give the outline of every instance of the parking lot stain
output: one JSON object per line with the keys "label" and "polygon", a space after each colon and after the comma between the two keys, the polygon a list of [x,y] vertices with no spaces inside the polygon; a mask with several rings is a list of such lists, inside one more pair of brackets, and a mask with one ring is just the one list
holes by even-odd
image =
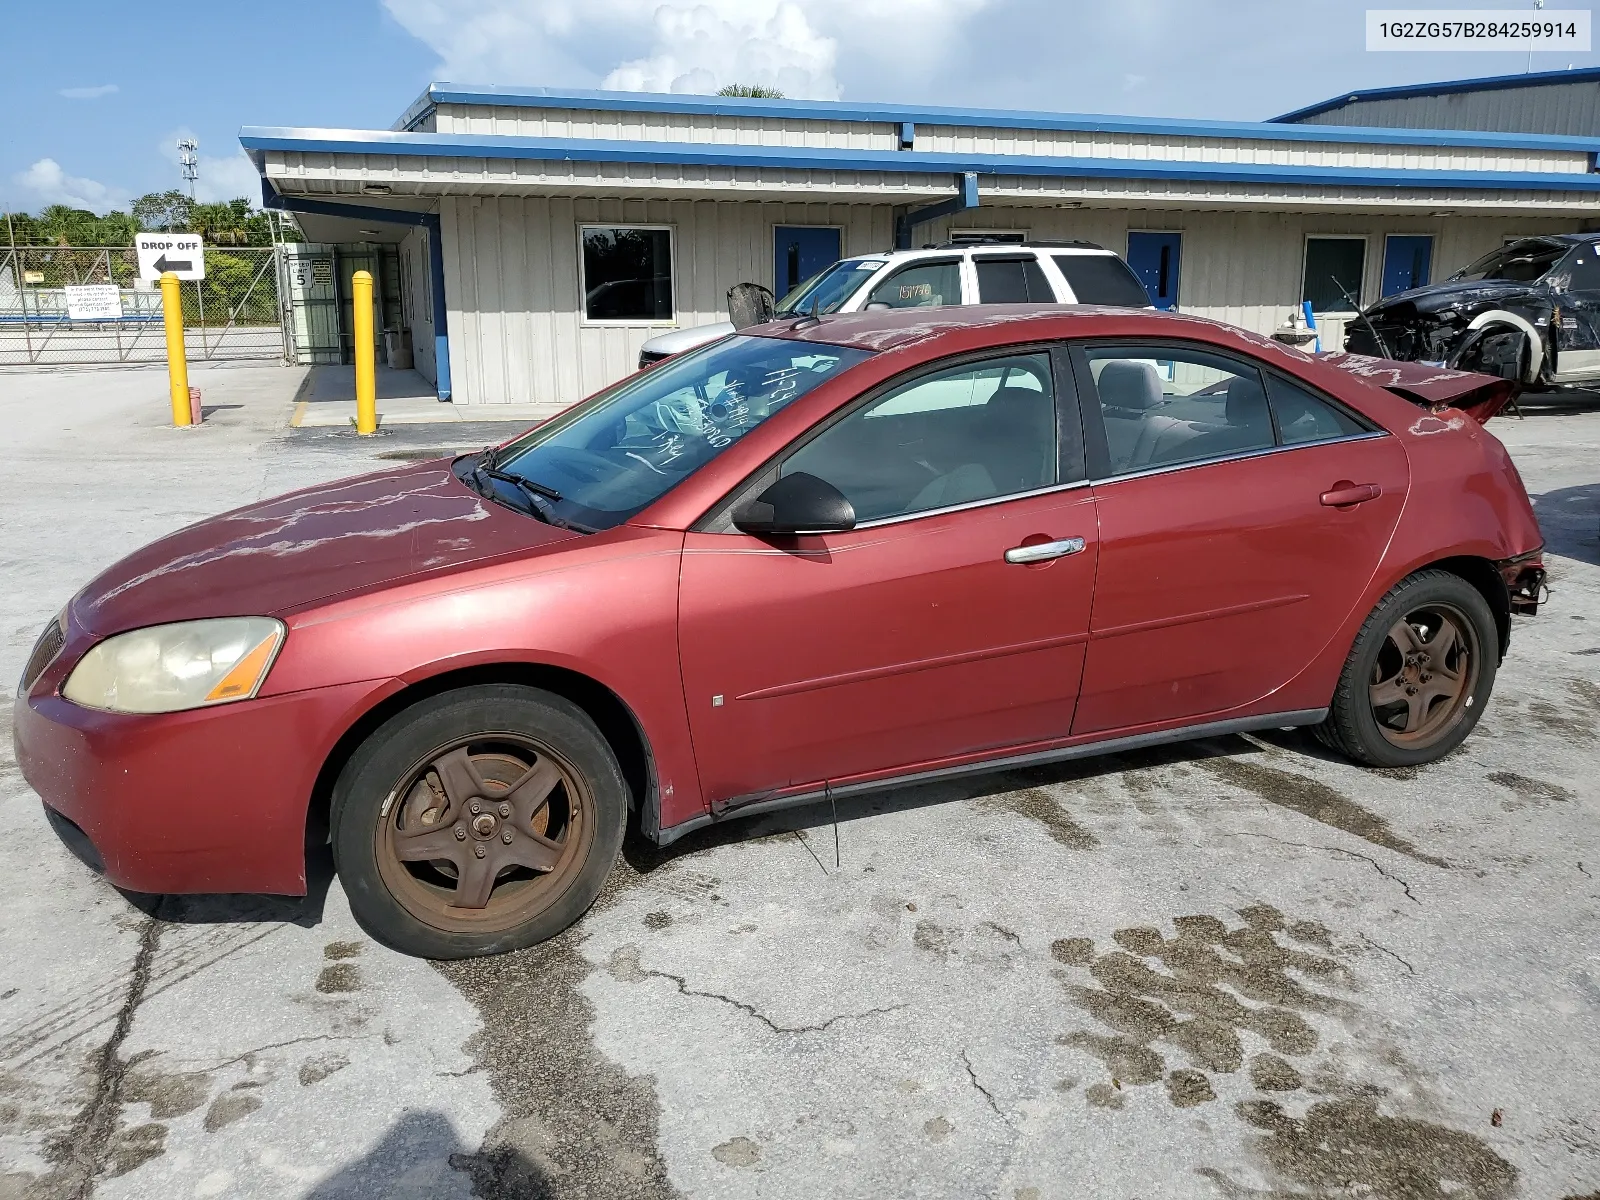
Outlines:
{"label": "parking lot stain", "polygon": [[[1334,1016],[1347,1023],[1357,1012],[1347,994],[1359,985],[1341,961],[1334,933],[1319,921],[1289,919],[1269,904],[1240,908],[1241,926],[1206,913],[1174,917],[1172,937],[1150,925],[1115,931],[1116,948],[1099,952],[1088,938],[1059,939],[1051,948],[1056,961],[1087,972],[1098,987],[1086,987],[1060,966],[1054,971],[1078,1006],[1114,1032],[1108,1035],[1081,1030],[1058,1036],[1056,1041],[1099,1057],[1112,1078],[1085,1089],[1090,1105],[1122,1108],[1122,1088],[1164,1081],[1168,1101],[1179,1109],[1215,1101],[1214,1075],[1235,1073],[1243,1066],[1241,1034],[1248,1031],[1266,1038],[1274,1052],[1252,1055],[1247,1077],[1258,1098],[1239,1103],[1236,1114],[1259,1135],[1255,1149],[1282,1187],[1262,1192],[1208,1166],[1198,1170],[1230,1200],[1304,1200],[1359,1195],[1378,1200],[1504,1200],[1516,1187],[1517,1171],[1481,1140],[1458,1129],[1378,1111],[1387,1088],[1346,1080],[1336,1064],[1309,1071],[1288,1061],[1315,1053],[1319,1039],[1307,1016]],[[1299,1119],[1266,1095],[1306,1092],[1320,1096]],[[1168,1070],[1159,1046],[1180,1053],[1193,1064]],[[1396,1058],[1392,1048],[1382,1053],[1385,1062]]]}
{"label": "parking lot stain", "polygon": [[[1238,1106],[1239,1117],[1266,1135],[1257,1139],[1255,1148],[1277,1176],[1296,1190],[1264,1194],[1273,1197],[1367,1196],[1379,1200],[1417,1200],[1447,1196],[1454,1200],[1505,1200],[1516,1192],[1517,1170],[1481,1140],[1464,1132],[1424,1121],[1380,1114],[1374,1097],[1349,1097],[1316,1102],[1297,1120],[1273,1100],[1245,1101]],[[1216,1183],[1230,1200],[1264,1196],[1260,1191],[1244,1188],[1213,1168],[1202,1168],[1198,1173]]]}
{"label": "parking lot stain", "polygon": [[1191,1107],[1216,1100],[1216,1095],[1208,1077],[1198,1070],[1181,1068],[1173,1071],[1167,1076],[1166,1085],[1170,1101],[1176,1107],[1182,1108]]}
{"label": "parking lot stain", "polygon": [[975,802],[981,810],[1009,812],[1038,822],[1056,842],[1071,849],[1088,850],[1096,848],[1100,844],[1092,832],[1077,823],[1066,809],[1046,791],[1035,787],[1022,790],[980,797]]}
{"label": "parking lot stain", "polygon": [[344,993],[358,991],[361,986],[361,977],[358,965],[352,962],[336,962],[324,968],[320,973],[315,984],[316,991],[326,994]]}
{"label": "parking lot stain", "polygon": [[298,1071],[298,1079],[301,1086],[310,1086],[318,1083],[348,1066],[350,1061],[346,1055],[338,1053],[329,1053],[311,1058],[302,1063]]}
{"label": "parking lot stain", "polygon": [[1516,794],[1517,800],[1502,801],[1502,810],[1515,811],[1525,807],[1547,807],[1549,802],[1565,802],[1573,799],[1573,794],[1564,787],[1547,781],[1535,779],[1510,771],[1494,771],[1485,776],[1488,781],[1510,790]]}
{"label": "parking lot stain", "polygon": [[[453,1155],[451,1165],[468,1174],[480,1200],[511,1200],[523,1197],[579,1197],[597,1200],[662,1200],[677,1196],[657,1148],[659,1109],[651,1077],[633,1077],[597,1051],[592,1041],[593,1007],[579,988],[593,968],[578,948],[585,934],[579,925],[534,948],[495,957],[432,964],[478,1009],[484,1026],[465,1047],[487,1074],[502,1115],[476,1152]],[[646,877],[628,861],[619,862],[597,906],[602,907]]]}
{"label": "parking lot stain", "polygon": [[713,1147],[711,1153],[713,1158],[724,1164],[737,1167],[751,1167],[760,1161],[761,1155],[759,1146],[749,1138],[739,1136]]}
{"label": "parking lot stain", "polygon": [[1446,868],[1450,865],[1444,860],[1423,852],[1412,843],[1391,830],[1386,820],[1368,811],[1327,785],[1297,774],[1234,758],[1218,757],[1198,761],[1196,765],[1235,787],[1248,791],[1269,802],[1299,813],[1332,828],[1355,835],[1371,843],[1433,866]]}
{"label": "parking lot stain", "polygon": [[207,1133],[214,1133],[242,1119],[262,1106],[261,1098],[247,1092],[230,1091],[218,1097],[207,1111],[203,1124]]}
{"label": "parking lot stain", "polygon": [[323,952],[324,958],[328,960],[344,960],[358,957],[362,949],[362,943],[354,941],[334,941],[325,945]]}
{"label": "parking lot stain", "polygon": [[107,1177],[114,1178],[127,1174],[165,1153],[166,1148],[167,1126],[156,1122],[150,1122],[117,1132],[107,1147],[104,1173]]}
{"label": "parking lot stain", "polygon": [[672,918],[670,913],[663,911],[654,911],[645,915],[642,921],[645,927],[654,930],[665,928],[671,924]]}
{"label": "parking lot stain", "polygon": [[932,1141],[936,1142],[941,1141],[951,1133],[954,1127],[950,1121],[942,1115],[931,1119],[924,1123],[923,1128],[925,1135]]}
{"label": "parking lot stain", "polygon": [[143,1102],[149,1104],[151,1117],[156,1120],[168,1120],[184,1115],[201,1107],[210,1096],[213,1084],[211,1076],[205,1072],[169,1073],[131,1071],[125,1078],[120,1098],[123,1103]]}

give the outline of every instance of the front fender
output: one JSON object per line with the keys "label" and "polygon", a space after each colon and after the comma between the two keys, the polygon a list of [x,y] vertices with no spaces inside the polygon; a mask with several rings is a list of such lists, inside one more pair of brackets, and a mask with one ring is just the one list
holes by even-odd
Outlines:
{"label": "front fender", "polygon": [[[1529,348],[1528,363],[1523,369],[1523,383],[1530,384],[1538,381],[1545,354],[1543,340],[1536,327],[1524,317],[1505,309],[1492,309],[1475,316],[1467,327],[1470,334],[1501,323],[1522,331],[1526,336]],[[1455,367],[1461,356],[1477,339],[1468,336],[1451,356],[1449,366]]]}

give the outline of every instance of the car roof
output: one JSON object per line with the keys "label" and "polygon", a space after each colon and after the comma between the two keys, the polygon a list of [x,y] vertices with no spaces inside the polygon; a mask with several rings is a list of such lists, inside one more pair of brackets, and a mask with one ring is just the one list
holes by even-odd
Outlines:
{"label": "car roof", "polygon": [[1106,335],[1185,338],[1227,342],[1257,348],[1261,345],[1278,346],[1269,339],[1205,318],[1148,309],[1051,303],[1036,304],[949,305],[933,308],[890,309],[786,319],[739,331],[751,335],[778,337],[873,351],[886,351],[974,330],[1005,328],[997,343]]}
{"label": "car roof", "polygon": [[970,251],[1006,252],[1031,251],[1052,254],[1075,254],[1117,257],[1114,252],[1094,243],[1085,241],[1037,241],[1015,242],[995,240],[973,240],[929,245],[915,248],[859,253],[847,256],[839,261],[850,262],[866,260],[880,260],[886,264],[921,257],[945,257]]}

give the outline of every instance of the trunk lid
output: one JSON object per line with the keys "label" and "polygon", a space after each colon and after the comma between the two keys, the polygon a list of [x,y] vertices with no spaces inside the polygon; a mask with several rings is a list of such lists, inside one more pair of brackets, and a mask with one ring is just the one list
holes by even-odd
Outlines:
{"label": "trunk lid", "polygon": [[1520,391],[1521,383],[1491,375],[1344,352],[1323,352],[1314,356],[1321,362],[1347,372],[1429,410],[1446,407],[1458,409],[1482,424],[1504,409]]}

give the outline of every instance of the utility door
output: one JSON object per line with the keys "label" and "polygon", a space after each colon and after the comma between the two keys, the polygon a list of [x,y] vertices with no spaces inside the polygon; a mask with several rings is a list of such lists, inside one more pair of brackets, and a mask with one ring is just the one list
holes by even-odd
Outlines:
{"label": "utility door", "polygon": [[1158,309],[1169,310],[1175,308],[1178,294],[1181,248],[1181,234],[1176,232],[1129,232],[1127,262],[1145,288],[1151,304]]}
{"label": "utility door", "polygon": [[832,227],[787,226],[774,226],[774,296],[780,299],[802,282],[839,260],[841,247],[840,230]]}
{"label": "utility door", "polygon": [[1382,295],[1387,296],[1425,285],[1430,281],[1433,238],[1427,235],[1391,235],[1386,237],[1382,278]]}

